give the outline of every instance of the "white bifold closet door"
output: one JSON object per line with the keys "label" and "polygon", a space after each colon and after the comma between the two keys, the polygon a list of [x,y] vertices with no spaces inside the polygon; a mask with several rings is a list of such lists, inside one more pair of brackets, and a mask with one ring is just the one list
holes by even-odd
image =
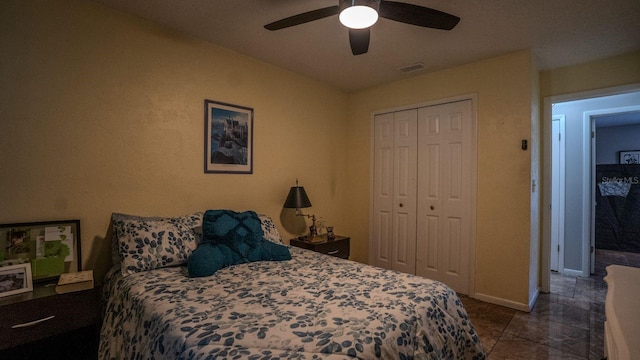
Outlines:
{"label": "white bifold closet door", "polygon": [[467,100],[376,115],[374,119],[374,149],[372,230],[370,248],[370,260],[373,265],[419,275],[444,282],[458,292],[468,294],[471,262],[470,246],[472,233],[471,218],[472,194],[471,187],[475,185],[472,160],[472,100]]}
{"label": "white bifold closet door", "polygon": [[416,274],[422,276],[443,282],[459,292],[467,294],[469,287],[471,223],[470,214],[472,177],[472,162],[471,143],[472,137],[471,100],[420,108],[418,114],[418,184]]}
{"label": "white bifold closet door", "polygon": [[389,269],[415,274],[416,227],[417,175],[416,163],[417,159],[417,109],[377,115],[374,121],[374,160],[374,225],[374,265]]}

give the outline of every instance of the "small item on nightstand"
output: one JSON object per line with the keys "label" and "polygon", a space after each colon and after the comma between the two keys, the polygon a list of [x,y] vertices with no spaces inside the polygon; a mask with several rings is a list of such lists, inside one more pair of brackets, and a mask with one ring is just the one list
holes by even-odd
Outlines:
{"label": "small item on nightstand", "polygon": [[311,243],[321,243],[325,241],[325,237],[323,236],[316,236],[312,237],[309,237],[308,240]]}
{"label": "small item on nightstand", "polygon": [[317,219],[316,226],[316,235],[321,236],[325,234],[326,229],[325,222],[321,216],[318,221]]}
{"label": "small item on nightstand", "polygon": [[317,229],[314,221],[314,225],[311,225],[309,228],[310,231],[309,236],[310,238],[314,238],[318,236]]}
{"label": "small item on nightstand", "polygon": [[94,288],[94,283],[93,270],[85,270],[85,271],[66,273],[61,274],[57,285],[55,289],[56,293],[61,294],[78,291],[90,289]]}
{"label": "small item on nightstand", "polygon": [[333,240],[335,239],[335,235],[333,231],[334,227],[332,226],[327,226],[327,239],[329,240]]}

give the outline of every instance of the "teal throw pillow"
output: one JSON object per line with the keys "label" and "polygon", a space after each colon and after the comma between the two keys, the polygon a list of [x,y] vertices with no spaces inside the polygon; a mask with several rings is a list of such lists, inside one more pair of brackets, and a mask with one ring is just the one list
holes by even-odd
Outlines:
{"label": "teal throw pillow", "polygon": [[277,261],[290,260],[291,256],[289,250],[286,246],[268,241],[264,237],[261,222],[257,214],[253,210],[239,213],[231,210],[207,210],[203,216],[202,231],[202,241],[190,256],[188,264],[189,276],[193,277],[208,276],[225,267],[238,264],[263,260],[268,261]]}

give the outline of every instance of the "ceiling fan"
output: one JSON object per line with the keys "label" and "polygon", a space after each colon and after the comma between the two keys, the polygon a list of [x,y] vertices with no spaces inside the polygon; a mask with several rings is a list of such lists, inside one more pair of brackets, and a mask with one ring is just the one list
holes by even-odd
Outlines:
{"label": "ceiling fan", "polygon": [[263,26],[268,30],[274,31],[302,24],[335,15],[340,14],[340,21],[349,28],[349,39],[353,55],[365,54],[368,50],[370,37],[370,28],[380,17],[412,25],[444,30],[451,30],[459,23],[460,17],[426,7],[405,3],[383,0],[339,0],[339,5],[314,10],[285,18]]}

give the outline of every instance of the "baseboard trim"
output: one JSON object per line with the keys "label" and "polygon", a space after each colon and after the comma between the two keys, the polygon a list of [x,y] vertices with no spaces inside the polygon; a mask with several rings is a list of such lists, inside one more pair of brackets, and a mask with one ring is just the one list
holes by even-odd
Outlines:
{"label": "baseboard trim", "polygon": [[566,267],[563,271],[562,275],[574,277],[582,277],[583,275],[582,271],[575,270],[571,269],[566,269]]}
{"label": "baseboard trim", "polygon": [[[478,300],[497,305],[503,306],[517,310],[525,312],[530,312],[533,306],[534,300],[530,305],[526,303],[521,303],[488,295],[479,293],[475,293],[473,297]],[[536,292],[536,299],[538,292]]]}

